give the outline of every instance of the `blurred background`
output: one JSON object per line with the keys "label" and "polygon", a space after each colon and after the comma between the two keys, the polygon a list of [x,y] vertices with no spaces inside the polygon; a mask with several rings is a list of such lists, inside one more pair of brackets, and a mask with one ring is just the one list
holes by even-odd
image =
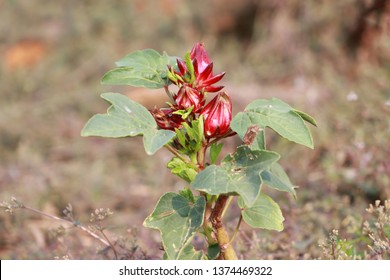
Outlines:
{"label": "blurred background", "polygon": [[[108,105],[99,96],[102,92],[113,91],[125,94],[149,108],[166,102],[163,90],[150,90],[100,85],[100,80],[104,73],[115,67],[113,63],[134,50],[149,48],[172,55],[183,56],[197,42],[204,42],[217,72],[227,71],[222,83],[233,99],[235,112],[241,111],[253,99],[276,97],[315,117],[319,128],[312,127],[315,145],[314,151],[288,142],[269,131],[268,148],[282,154],[281,163],[298,189],[298,199],[265,189],[281,206],[285,219],[285,230],[281,232],[255,231],[243,225],[235,243],[240,259],[308,259],[331,258],[344,252],[329,252],[333,236],[345,249],[344,258],[377,258],[368,246],[374,247],[373,241],[367,236],[365,220],[375,226],[375,216],[364,209],[378,200],[390,199],[390,0],[303,1],[295,0],[212,0],[208,1],[164,0],[159,1],[143,0],[104,1],[100,0],[0,0],[0,201],[9,201],[13,196],[26,205],[57,216],[63,216],[63,210],[71,203],[74,219],[88,227],[91,213],[100,208],[112,210],[113,214],[102,222],[109,240],[121,247],[118,258],[147,259],[162,258],[159,232],[142,228],[142,222],[152,211],[157,200],[164,192],[180,190],[184,185],[171,175],[165,167],[171,155],[163,150],[152,157],[146,156],[139,138],[125,139],[81,138],[80,131],[92,114],[105,112]],[[76,228],[27,211],[17,210],[11,215],[0,210],[0,259],[111,259],[115,256],[95,239]],[[233,230],[238,220],[237,209],[233,208],[225,220],[229,229]],[[226,152],[233,151],[233,143],[226,142]]]}

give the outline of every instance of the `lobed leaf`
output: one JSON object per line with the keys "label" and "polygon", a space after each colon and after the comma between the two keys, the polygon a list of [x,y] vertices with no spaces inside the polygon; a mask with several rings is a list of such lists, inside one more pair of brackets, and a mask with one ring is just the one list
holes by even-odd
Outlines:
{"label": "lobed leaf", "polygon": [[[314,119],[307,114],[296,110],[279,99],[273,98],[268,100],[264,99],[255,100],[246,107],[245,111],[237,114],[233,119],[231,123],[231,128],[243,139],[244,136],[248,127],[252,125],[257,125],[261,128],[269,127],[283,137],[291,141],[301,144],[310,148],[314,147],[311,133],[305,123],[307,121],[312,124],[316,124]],[[252,149],[264,149],[265,147],[264,133],[259,133],[254,144],[251,145]]]}
{"label": "lobed leaf", "polygon": [[153,212],[148,216],[144,222],[144,226],[150,228],[158,229],[161,233],[163,245],[168,259],[180,259],[189,257],[194,258],[199,256],[199,253],[194,252],[189,245],[197,230],[202,226],[203,222],[206,201],[203,196],[196,197],[194,202],[186,196],[170,192],[163,195],[158,202]]}
{"label": "lobed leaf", "polygon": [[277,163],[273,163],[269,169],[265,170],[261,173],[261,177],[264,183],[270,187],[277,190],[281,191],[288,192],[294,196],[296,199],[296,193],[294,187],[291,182],[288,176],[282,167],[282,166]]}
{"label": "lobed leaf", "polygon": [[157,51],[150,49],[146,49],[144,50],[140,50],[129,54],[116,63],[118,67],[108,72],[103,76],[102,81],[103,84],[118,85],[127,85],[137,87],[142,87],[154,89],[161,88],[169,84],[169,81],[167,75],[168,70],[167,65],[176,66],[176,57],[168,56],[165,52],[161,56]]}
{"label": "lobed leaf", "polygon": [[[254,125],[258,125],[257,121],[254,117],[253,120],[250,115],[249,115],[245,112],[239,112],[232,120],[230,124],[231,129],[237,133],[240,137],[243,140],[247,131],[250,126]],[[266,143],[265,138],[264,127],[261,127],[256,137],[254,142],[250,145],[250,148],[254,150],[265,150],[266,148]]]}
{"label": "lobed leaf", "polygon": [[246,146],[240,146],[233,155],[229,155],[223,159],[221,166],[211,165],[207,167],[195,177],[195,179],[191,184],[192,187],[197,190],[206,192],[211,195],[228,194],[237,194],[241,196],[247,205],[253,205],[258,195],[259,195],[262,182],[261,172],[268,168],[279,159],[279,155],[274,152],[262,150],[252,150]]}
{"label": "lobed leaf", "polygon": [[249,207],[242,198],[238,198],[238,204],[241,209],[242,216],[245,222],[249,225],[254,228],[260,228],[270,230],[282,231],[284,218],[280,209],[279,205],[275,202],[268,196],[263,193],[260,193],[253,205]]}
{"label": "lobed leaf", "polygon": [[105,93],[100,96],[112,104],[109,108],[106,114],[98,114],[92,117],[85,125],[81,133],[82,136],[90,136],[111,137],[115,138],[120,137],[143,135],[143,140],[146,153],[150,155],[155,153],[159,149],[171,140],[175,135],[174,131],[164,130],[159,130],[153,117],[147,109],[141,105],[125,96],[118,93]]}
{"label": "lobed leaf", "polygon": [[[182,252],[178,255],[177,260],[202,260],[206,259],[206,258],[202,251],[197,251],[192,244],[189,244],[181,251]],[[164,252],[163,259],[164,260],[169,260],[168,255],[165,253]]]}
{"label": "lobed leaf", "polygon": [[190,243],[186,245],[180,253],[177,258],[177,260],[201,260],[206,258],[202,251],[200,249],[199,251],[195,249],[193,245]]}

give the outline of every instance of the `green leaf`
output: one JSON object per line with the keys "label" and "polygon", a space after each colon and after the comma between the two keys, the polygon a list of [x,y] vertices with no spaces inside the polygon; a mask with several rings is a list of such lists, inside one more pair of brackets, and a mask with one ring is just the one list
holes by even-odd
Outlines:
{"label": "green leaf", "polygon": [[210,165],[197,175],[191,185],[194,189],[205,192],[212,195],[227,194],[239,194],[243,199],[247,205],[253,205],[260,192],[262,181],[260,174],[279,159],[279,155],[274,152],[262,150],[252,150],[246,146],[240,146],[233,155],[229,155],[222,161],[221,166]]}
{"label": "green leaf", "polygon": [[213,260],[217,258],[219,256],[220,252],[220,247],[218,243],[214,243],[216,244],[212,244],[208,247],[208,251],[207,253],[208,259]]}
{"label": "green leaf", "polygon": [[140,50],[129,54],[116,63],[118,67],[108,72],[103,76],[102,81],[103,84],[118,85],[127,85],[137,87],[144,87],[154,89],[161,88],[170,83],[167,77],[168,70],[167,65],[175,66],[176,64],[175,57],[171,57],[166,54],[160,55],[157,51],[150,49],[146,49],[144,50]]}
{"label": "green leaf", "polygon": [[187,123],[183,123],[183,125],[188,135],[190,140],[194,141],[196,144],[195,151],[198,151],[201,146],[202,146],[202,142],[204,134],[204,128],[203,117],[201,116],[197,119],[192,121],[190,127]]}
{"label": "green leaf", "polygon": [[[240,137],[243,140],[248,129],[251,125],[258,125],[255,119],[251,119],[249,115],[244,112],[240,112],[233,118],[230,124],[231,129],[237,133]],[[261,129],[258,133],[255,140],[250,146],[251,149],[256,150],[265,150],[266,148],[266,143],[265,138],[264,127],[261,127]]]}
{"label": "green leaf", "polygon": [[261,177],[264,183],[270,187],[280,191],[287,192],[291,193],[296,199],[296,193],[294,187],[291,182],[288,176],[282,167],[282,166],[277,163],[275,163],[271,165],[271,167],[267,170],[266,170],[261,173]]}
{"label": "green leaf", "polygon": [[179,158],[175,157],[169,163],[168,161],[167,167],[171,170],[172,174],[176,175],[189,183],[191,183],[194,179],[197,174],[197,171],[188,164]]}
{"label": "green leaf", "polygon": [[205,257],[202,251],[197,251],[192,244],[187,244],[180,253],[177,258],[177,260],[200,260],[205,259]]}
{"label": "green leaf", "polygon": [[317,126],[317,123],[313,117],[308,114],[298,110],[294,109],[295,112],[301,116],[301,118],[308,122],[314,126],[318,127]]}
{"label": "green leaf", "polygon": [[183,120],[187,119],[189,115],[190,115],[193,110],[194,107],[192,106],[186,109],[174,111],[173,114],[179,115],[181,116]]}
{"label": "green leaf", "polygon": [[186,147],[186,142],[187,142],[185,130],[180,130],[176,128],[175,129],[175,134],[176,132],[177,139],[179,143],[182,147]]}
{"label": "green leaf", "polygon": [[157,229],[160,231],[164,248],[167,255],[168,259],[178,259],[187,254],[188,250],[187,246],[188,246],[197,230],[202,226],[206,202],[203,196],[197,197],[195,198],[195,202],[190,201],[186,196],[170,192],[163,195],[158,202],[152,214],[149,215],[144,222],[145,227]]}
{"label": "green leaf", "polygon": [[249,225],[254,228],[260,228],[270,230],[282,231],[284,218],[280,209],[277,203],[273,201],[270,197],[262,193],[258,197],[254,204],[250,207],[247,206],[243,199],[239,198],[237,203],[242,210],[242,216],[245,222]]}
{"label": "green leaf", "polygon": [[90,136],[111,137],[115,138],[120,137],[143,135],[144,145],[147,154],[153,154],[172,139],[175,135],[174,131],[164,130],[159,130],[153,117],[147,109],[141,105],[125,96],[118,93],[105,93],[100,96],[112,104],[109,108],[106,114],[97,114],[90,119],[84,127],[81,133],[82,136]]}
{"label": "green leaf", "polygon": [[204,135],[204,128],[203,117],[201,116],[197,119],[192,121],[190,126],[188,123],[182,123],[183,127],[181,130],[175,129],[178,140],[182,147],[178,150],[183,154],[189,155],[191,157],[196,155],[196,154],[202,147]]}
{"label": "green leaf", "polygon": [[[179,255],[178,254],[177,260],[201,260],[206,259],[202,251],[196,251],[192,244],[189,244],[185,246]],[[163,260],[169,260],[168,255],[167,257],[166,251],[163,256]]]}
{"label": "green leaf", "polygon": [[179,192],[180,195],[184,197],[191,203],[195,203],[195,198],[191,190],[189,189],[191,188],[186,187],[184,188],[180,191]]}
{"label": "green leaf", "polygon": [[[231,126],[233,130],[237,132],[242,137],[248,127],[252,125],[257,125],[262,128],[269,127],[283,137],[291,141],[301,144],[310,148],[314,147],[311,133],[305,123],[305,120],[310,120],[311,124],[314,120],[308,115],[297,111],[289,105],[278,99],[273,98],[268,100],[264,99],[255,100],[247,106],[244,112],[238,114],[233,118]],[[262,139],[258,140],[260,146]],[[259,134],[259,138],[264,137]]]}
{"label": "green leaf", "polygon": [[223,146],[223,143],[216,143],[216,142],[212,144],[210,148],[210,158],[211,164],[215,164],[217,160]]}
{"label": "green leaf", "polygon": [[190,84],[194,82],[195,80],[195,72],[194,68],[193,63],[190,56],[190,52],[188,52],[185,56],[185,63],[190,75],[190,80],[189,82]]}

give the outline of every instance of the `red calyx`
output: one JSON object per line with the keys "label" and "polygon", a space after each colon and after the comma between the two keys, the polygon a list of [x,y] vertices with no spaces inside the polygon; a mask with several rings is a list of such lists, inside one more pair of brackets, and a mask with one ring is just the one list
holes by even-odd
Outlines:
{"label": "red calyx", "polygon": [[204,131],[206,138],[217,138],[222,136],[226,134],[230,129],[230,123],[232,119],[232,104],[229,96],[224,91],[216,96],[201,110],[200,115],[203,115],[204,119]]}

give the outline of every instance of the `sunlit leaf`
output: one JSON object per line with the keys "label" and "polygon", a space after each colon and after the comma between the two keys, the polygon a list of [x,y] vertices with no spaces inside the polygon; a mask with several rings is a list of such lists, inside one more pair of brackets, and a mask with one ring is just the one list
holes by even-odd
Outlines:
{"label": "sunlit leaf", "polygon": [[144,222],[145,227],[157,229],[160,231],[164,248],[167,255],[168,259],[178,259],[189,255],[198,256],[197,252],[192,252],[192,248],[188,248],[189,244],[197,230],[202,226],[206,202],[203,196],[195,197],[195,202],[193,202],[186,196],[170,192],[165,194],[161,197],[154,210],[146,219]]}
{"label": "sunlit leaf", "polygon": [[118,93],[105,93],[100,96],[112,104],[109,108],[106,114],[97,114],[90,119],[84,127],[81,133],[82,136],[90,136],[111,137],[115,138],[120,137],[143,135],[144,145],[147,154],[153,154],[172,139],[175,135],[174,131],[164,130],[159,130],[153,117],[147,109],[141,105],[125,96]]}
{"label": "sunlit leaf", "polygon": [[167,74],[168,70],[167,65],[171,65],[174,67],[176,64],[175,57],[168,56],[165,52],[162,56],[157,51],[150,49],[143,50],[139,50],[129,54],[116,63],[118,67],[108,72],[103,76],[102,81],[103,84],[118,85],[127,85],[137,87],[144,87],[154,89],[161,88],[169,84],[169,80],[167,78]]}
{"label": "sunlit leaf", "polygon": [[[269,127],[283,137],[291,141],[301,144],[310,148],[314,147],[311,133],[305,123],[305,120],[315,125],[314,119],[307,114],[296,110],[279,99],[273,98],[268,100],[264,99],[255,100],[246,107],[245,111],[237,114],[233,119],[231,123],[231,128],[239,134],[242,139],[245,135],[246,131],[251,125],[257,125],[262,129]],[[254,144],[250,147],[254,149],[261,149],[265,147],[264,135],[263,133],[259,133]]]}
{"label": "sunlit leaf", "polygon": [[254,228],[260,228],[270,230],[282,231],[284,218],[280,209],[279,205],[275,202],[268,196],[261,192],[252,206],[248,207],[242,198],[238,198],[238,204],[241,209],[242,216],[245,222],[249,225]]}
{"label": "sunlit leaf", "polygon": [[304,112],[294,109],[294,111],[302,117],[302,119],[303,119],[308,122],[314,126],[317,126],[317,123],[313,117]]}
{"label": "sunlit leaf", "polygon": [[225,194],[239,194],[243,199],[247,205],[253,205],[260,192],[262,181],[260,174],[279,159],[279,155],[274,152],[262,150],[252,150],[246,146],[240,146],[233,155],[229,155],[222,161],[221,166],[214,165],[210,165],[197,175],[191,185],[195,189],[214,195]]}
{"label": "sunlit leaf", "polygon": [[213,143],[210,148],[210,158],[211,164],[215,164],[217,161],[219,155],[222,149],[223,145],[223,143]]}
{"label": "sunlit leaf", "polygon": [[[259,125],[256,119],[255,118],[251,118],[251,116],[244,112],[239,112],[232,120],[230,124],[231,129],[237,133],[243,141],[249,127],[253,125]],[[262,150],[266,149],[266,143],[265,138],[264,127],[260,127],[260,128],[256,137],[252,144],[249,147],[255,150]]]}
{"label": "sunlit leaf", "polygon": [[269,169],[265,170],[261,173],[261,177],[264,183],[268,186],[277,190],[291,193],[294,197],[296,197],[296,193],[294,187],[291,182],[288,176],[282,167],[277,163],[273,163]]}
{"label": "sunlit leaf", "polygon": [[179,158],[175,157],[169,162],[168,161],[167,167],[171,170],[172,174],[174,174],[183,179],[189,183],[192,182],[197,174],[197,171],[192,167]]}

